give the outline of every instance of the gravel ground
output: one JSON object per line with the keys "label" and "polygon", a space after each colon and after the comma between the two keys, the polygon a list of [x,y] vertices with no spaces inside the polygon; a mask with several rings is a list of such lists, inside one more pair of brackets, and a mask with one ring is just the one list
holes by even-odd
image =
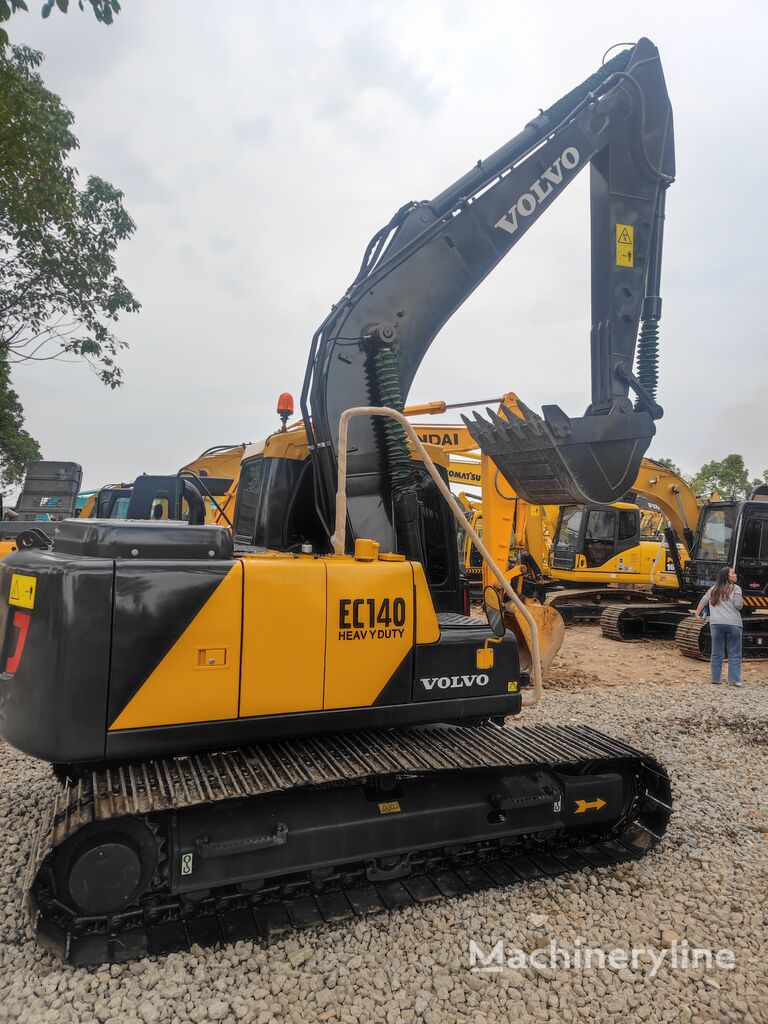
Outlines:
{"label": "gravel ground", "polygon": [[[525,721],[588,722],[654,753],[668,766],[674,784],[676,807],[667,837],[659,849],[639,863],[519,886],[362,920],[351,928],[310,931],[263,949],[251,943],[91,970],[64,968],[35,946],[19,906],[18,888],[27,848],[48,778],[46,768],[0,745],[0,906],[0,1020],[24,1022],[232,1022],[421,1021],[431,1024],[504,1021],[677,1021],[701,1024],[768,1022],[768,932],[768,799],[765,786],[768,762],[768,662],[749,664],[743,689],[710,686],[706,665],[685,660],[666,644],[617,645],[603,639],[593,627],[570,629],[542,707],[525,714]],[[733,950],[734,969],[672,969],[666,961],[653,978],[648,954],[632,967],[563,970],[505,967],[500,973],[470,973],[469,939],[487,952],[501,939],[508,957],[556,942],[561,949],[650,947],[657,954],[674,936],[694,947]]]}

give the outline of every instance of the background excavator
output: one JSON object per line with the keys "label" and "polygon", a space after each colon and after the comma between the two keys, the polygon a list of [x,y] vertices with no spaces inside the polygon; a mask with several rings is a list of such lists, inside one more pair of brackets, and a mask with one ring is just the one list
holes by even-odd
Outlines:
{"label": "background excavator", "polygon": [[[24,883],[38,939],[73,963],[101,962],[278,932],[483,888],[638,858],[660,841],[671,813],[670,779],[655,758],[582,725],[505,728],[501,721],[542,696],[537,627],[497,564],[485,595],[488,624],[463,617],[455,523],[465,519],[441,471],[400,411],[418,366],[439,328],[584,167],[591,165],[592,253],[592,401],[584,416],[570,419],[555,405],[524,418],[476,417],[468,428],[517,492],[533,504],[616,500],[631,486],[660,414],[647,373],[658,321],[664,195],[674,176],[672,117],[657,49],[643,38],[529,123],[520,134],[429,202],[406,204],[371,241],[353,283],[314,335],[302,392],[303,430],[274,433],[242,467],[232,528],[158,521],[66,520],[50,543],[10,554],[0,565],[0,731],[6,741],[57,766]],[[531,678],[520,667],[518,643],[504,629],[501,592],[531,629]],[[483,539],[473,534],[485,562],[493,562]]]}
{"label": "background excavator", "polygon": [[79,513],[81,518],[152,520],[175,520],[197,525],[214,522],[231,525],[226,514],[227,507],[233,500],[245,445],[219,445],[208,449],[173,475],[143,474],[134,481],[107,485],[89,495]]}
{"label": "background excavator", "polygon": [[[768,657],[768,486],[757,487],[746,500],[710,500],[700,508],[693,493],[683,480],[664,467],[660,467],[638,479],[636,490],[659,506],[670,525],[666,532],[678,582],[677,600],[604,609],[601,619],[603,635],[615,640],[672,639],[686,656],[707,660],[712,652],[709,624],[698,622],[691,614],[701,597],[714,582],[720,569],[726,565],[734,567],[744,595],[742,647],[744,658]],[[673,560],[678,551],[676,537],[684,546],[688,559]]]}
{"label": "background excavator", "polygon": [[[479,482],[480,500],[466,502],[468,517],[478,532],[483,528],[486,545],[500,564],[508,564],[507,579],[519,579],[521,593],[530,603],[556,607],[564,623],[599,617],[603,634],[613,640],[675,639],[680,650],[689,657],[709,658],[711,650],[710,625],[698,623],[690,613],[724,564],[734,565],[744,596],[743,656],[748,658],[768,656],[768,487],[759,486],[747,501],[711,500],[701,507],[685,478],[668,467],[645,457],[627,497],[646,501],[645,509],[631,503],[532,506],[518,498],[501,477],[493,461],[484,454],[464,466],[456,460],[453,479],[460,483]],[[440,424],[434,427],[419,424],[416,433],[467,459],[472,452],[473,438],[458,424]],[[462,541],[464,571],[486,585],[491,579],[466,534]],[[550,659],[559,648],[557,622],[542,624]],[[439,401],[408,409],[409,415],[442,414],[447,408]],[[511,391],[500,400],[514,415],[520,415],[518,397]],[[655,528],[660,518],[663,538],[643,538],[644,520]]]}
{"label": "background excavator", "polygon": [[[487,520],[491,547],[498,562],[509,565],[507,577],[519,581],[521,593],[533,600],[556,607],[566,621],[600,618],[604,601],[641,599],[644,591],[677,589],[678,577],[658,522],[662,517],[661,510],[641,509],[632,501],[607,504],[531,505],[513,491],[488,455],[477,452],[475,440],[464,425],[442,423],[433,425],[416,423],[415,430],[423,441],[428,440],[450,452],[449,479],[460,486],[476,485],[475,499],[465,498],[468,517],[479,533]],[[695,521],[699,506],[683,480],[645,457],[630,495],[657,493],[664,485],[682,496],[681,514],[684,522]],[[483,584],[482,560],[466,534],[461,540],[461,554],[464,574]],[[511,391],[500,398],[496,415],[524,417],[523,405]],[[434,402],[406,408],[406,415],[443,414],[449,406]],[[687,558],[687,547],[677,551],[682,564]],[[645,536],[651,524],[654,534]]]}

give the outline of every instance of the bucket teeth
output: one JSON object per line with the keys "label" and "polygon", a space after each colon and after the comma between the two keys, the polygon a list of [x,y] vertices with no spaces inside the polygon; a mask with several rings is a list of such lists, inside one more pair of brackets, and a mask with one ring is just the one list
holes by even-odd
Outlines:
{"label": "bucket teeth", "polygon": [[496,465],[507,481],[522,498],[534,504],[611,503],[621,498],[633,486],[643,456],[655,431],[652,419],[644,412],[615,413],[570,419],[558,406],[544,406],[544,419],[521,405],[525,419],[521,419],[510,410],[506,417],[488,408],[485,417],[475,411],[472,418],[462,417],[470,433],[481,449]]}

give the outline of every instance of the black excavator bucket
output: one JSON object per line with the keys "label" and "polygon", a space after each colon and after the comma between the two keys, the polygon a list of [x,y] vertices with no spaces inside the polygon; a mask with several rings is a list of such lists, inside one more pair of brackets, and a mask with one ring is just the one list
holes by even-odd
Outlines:
{"label": "black excavator bucket", "polygon": [[543,406],[543,419],[521,404],[525,419],[521,419],[510,410],[508,417],[502,417],[487,408],[488,420],[474,412],[474,419],[462,417],[470,433],[484,453],[489,456],[518,495],[533,504],[611,503],[619,499],[633,486],[643,457],[655,432],[653,420],[648,413],[640,411],[587,416],[571,419],[557,405]]}

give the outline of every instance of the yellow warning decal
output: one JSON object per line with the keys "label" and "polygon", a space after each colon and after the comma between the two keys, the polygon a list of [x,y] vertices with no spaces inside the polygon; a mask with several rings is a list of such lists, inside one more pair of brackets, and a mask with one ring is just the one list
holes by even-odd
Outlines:
{"label": "yellow warning decal", "polygon": [[606,801],[599,797],[593,801],[586,801],[582,799],[576,800],[576,806],[575,813],[580,814],[585,812],[590,809],[599,810],[606,805]]}
{"label": "yellow warning decal", "polygon": [[380,813],[384,814],[393,813],[398,813],[402,810],[398,801],[391,801],[389,802],[380,802],[378,806]]}
{"label": "yellow warning decal", "polygon": [[9,604],[28,609],[33,609],[35,604],[36,584],[36,577],[17,574],[12,574],[9,600]]}
{"label": "yellow warning decal", "polygon": [[630,267],[634,267],[634,229],[632,225],[616,223],[616,266]]}
{"label": "yellow warning decal", "polygon": [[518,692],[518,681],[509,681],[507,685],[507,689],[509,693],[514,693]]}

